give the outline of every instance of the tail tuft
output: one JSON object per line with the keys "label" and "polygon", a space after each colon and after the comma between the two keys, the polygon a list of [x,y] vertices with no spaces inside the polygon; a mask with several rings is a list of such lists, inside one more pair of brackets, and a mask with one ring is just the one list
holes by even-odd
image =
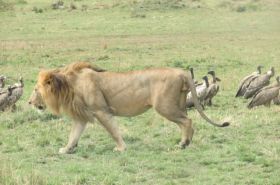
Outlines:
{"label": "tail tuft", "polygon": [[226,127],[230,125],[230,122],[225,122],[220,126],[222,127]]}

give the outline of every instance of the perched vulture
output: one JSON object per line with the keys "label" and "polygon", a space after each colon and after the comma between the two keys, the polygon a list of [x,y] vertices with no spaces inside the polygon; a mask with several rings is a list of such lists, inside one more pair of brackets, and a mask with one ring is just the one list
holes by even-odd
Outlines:
{"label": "perched vulture", "polygon": [[190,68],[189,69],[191,73],[191,76],[193,80],[195,85],[199,84],[197,83],[199,82],[195,80],[193,68],[192,67]]}
{"label": "perched vulture", "polygon": [[[205,103],[204,102],[207,92],[207,90],[209,86],[208,77],[206,76],[203,77],[204,82],[200,85],[197,86],[196,89],[197,94],[199,102],[203,107]],[[191,93],[190,91],[187,95],[187,99],[186,102],[187,104],[186,103],[187,108],[194,106],[193,98]]]}
{"label": "perched vulture", "polygon": [[11,86],[8,86],[8,87],[7,91],[4,91],[0,92],[0,111],[4,111],[8,104],[8,99],[10,95],[11,97],[12,91]]}
{"label": "perched vulture", "polygon": [[2,75],[0,77],[0,93],[2,91],[5,85],[5,83],[6,77]]}
{"label": "perched vulture", "polygon": [[248,99],[249,98],[253,97],[255,94],[257,92],[264,87],[268,85],[269,85],[270,79],[272,77],[273,77],[275,72],[273,67],[265,74],[263,74],[257,77],[253,80],[252,81],[247,88],[245,94],[244,93],[244,98]]}
{"label": "perched vulture", "polygon": [[279,76],[276,78],[277,82],[265,87],[260,90],[254,95],[252,99],[249,103],[247,107],[250,109],[256,106],[264,105],[269,106],[270,106],[272,100],[273,100],[279,96],[280,84],[280,78]]}
{"label": "perched vulture", "polygon": [[261,72],[261,68],[264,66],[258,66],[257,69],[258,70],[254,72],[250,75],[249,75],[244,78],[243,79],[240,84],[237,92],[235,97],[236,97],[244,96],[245,93],[247,88],[252,81],[259,76],[260,76]]}
{"label": "perched vulture", "polygon": [[280,91],[279,94],[276,98],[273,99],[274,104],[276,105],[280,105]]}
{"label": "perched vulture", "polygon": [[15,84],[10,88],[11,92],[10,97],[9,95],[7,99],[7,103],[6,107],[4,107],[5,110],[12,109],[12,110],[15,109],[15,103],[19,100],[23,93],[23,86],[24,88],[23,78],[21,77],[19,81],[20,82]]}
{"label": "perched vulture", "polygon": [[205,99],[206,106],[207,105],[211,106],[212,104],[212,98],[218,93],[219,89],[219,83],[218,85],[217,81],[221,81],[220,79],[216,77],[215,72],[216,71],[209,71],[208,74],[210,74],[212,77],[212,82],[210,83],[208,88],[207,91]]}

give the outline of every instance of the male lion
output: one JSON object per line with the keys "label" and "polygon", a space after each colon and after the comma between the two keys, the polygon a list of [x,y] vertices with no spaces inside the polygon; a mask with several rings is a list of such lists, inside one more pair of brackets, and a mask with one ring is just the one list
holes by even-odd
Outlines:
{"label": "male lion", "polygon": [[[180,69],[169,68],[151,69],[136,71],[119,73],[106,71],[102,72],[95,71],[88,67],[80,67],[73,70],[68,70],[67,73],[55,70],[43,71],[39,72],[38,80],[35,88],[40,94],[45,104],[54,114],[59,115],[63,113],[71,117],[74,121],[67,145],[59,150],[59,153],[71,153],[76,146],[81,135],[86,126],[87,122],[93,122],[95,118],[100,122],[111,135],[116,142],[115,150],[119,151],[123,151],[126,147],[115,120],[113,116],[135,116],[140,114],[152,107],[161,115],[179,126],[182,132],[181,140],[179,144],[183,148],[189,144],[193,135],[192,121],[188,119],[185,113],[186,101],[186,94],[189,90],[193,93],[194,103],[196,108],[202,117],[214,126],[223,127],[228,126],[230,123],[217,124],[209,119],[203,112],[198,100],[193,81],[190,74]],[[79,66],[79,62],[74,65]]]}

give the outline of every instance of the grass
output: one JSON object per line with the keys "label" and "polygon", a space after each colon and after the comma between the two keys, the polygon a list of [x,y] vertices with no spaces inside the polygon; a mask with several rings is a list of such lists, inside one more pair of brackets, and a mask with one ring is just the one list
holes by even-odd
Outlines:
{"label": "grass", "polygon": [[[0,39],[0,73],[9,77],[9,83],[13,83],[19,76],[23,76],[25,81],[25,92],[15,113],[0,113],[0,184],[52,184],[204,184],[280,184],[280,169],[279,106],[262,107],[252,110],[246,110],[246,100],[234,98],[235,91],[241,78],[255,70],[257,65],[262,64],[267,68],[274,66],[278,75],[280,70],[279,64],[280,56],[279,46],[280,42],[280,14],[278,1],[272,0],[266,2],[258,1],[229,1],[224,0],[168,1],[163,0],[153,1],[91,1],[87,0],[65,1],[65,9],[53,10],[50,1],[38,1],[32,0],[20,1],[12,0],[0,7]],[[74,154],[68,155],[58,155],[58,149],[66,143],[71,123],[68,118],[57,118],[48,113],[39,114],[28,106],[27,102],[40,70],[46,68],[56,68],[72,62],[83,60],[93,62],[107,70],[124,71],[164,66],[184,68],[194,67],[197,79],[201,78],[209,69],[214,69],[222,80],[220,93],[214,100],[214,106],[205,110],[206,114],[217,121],[228,117],[232,123],[230,127],[221,129],[212,127],[202,120],[196,111],[190,109],[187,114],[193,119],[195,130],[193,141],[186,150],[178,150],[175,146],[180,137],[179,130],[176,125],[162,118],[152,110],[133,118],[117,118],[129,150],[121,154],[113,152],[114,143],[103,128],[96,124],[89,124]],[[72,2],[78,9],[69,8]],[[36,14],[34,7],[43,11]]]}

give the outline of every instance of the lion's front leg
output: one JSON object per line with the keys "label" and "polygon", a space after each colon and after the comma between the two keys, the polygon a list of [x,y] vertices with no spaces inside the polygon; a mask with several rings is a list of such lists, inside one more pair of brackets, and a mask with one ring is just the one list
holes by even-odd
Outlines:
{"label": "lion's front leg", "polygon": [[115,141],[116,141],[116,145],[117,145],[114,149],[114,151],[119,151],[121,152],[125,150],[126,149],[126,145],[121,135],[120,131],[114,118],[111,114],[104,111],[98,111],[100,112],[96,113],[96,116],[99,121],[105,128],[110,134]]}
{"label": "lion's front leg", "polygon": [[68,143],[65,147],[59,149],[59,152],[60,154],[71,153],[73,152],[75,147],[77,146],[79,139],[86,126],[86,124],[81,122],[74,122],[72,126],[72,128],[69,136]]}

